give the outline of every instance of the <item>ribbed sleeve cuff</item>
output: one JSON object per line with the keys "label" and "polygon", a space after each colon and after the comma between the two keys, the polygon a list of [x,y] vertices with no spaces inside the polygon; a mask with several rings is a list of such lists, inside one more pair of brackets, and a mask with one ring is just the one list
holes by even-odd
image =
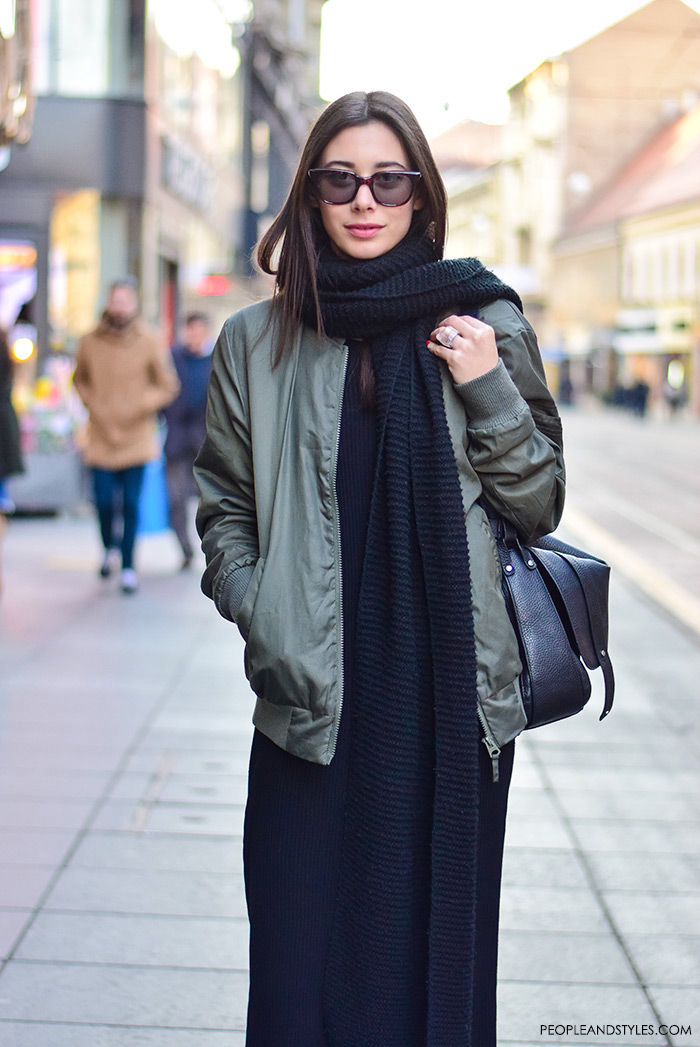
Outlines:
{"label": "ribbed sleeve cuff", "polygon": [[488,372],[468,382],[457,385],[456,389],[468,410],[470,427],[479,427],[487,422],[489,427],[515,418],[521,411],[525,403],[501,359],[498,364]]}
{"label": "ribbed sleeve cuff", "polygon": [[219,598],[219,607],[224,616],[235,622],[237,618],[247,589],[255,568],[255,563],[235,569],[226,579],[221,587]]}

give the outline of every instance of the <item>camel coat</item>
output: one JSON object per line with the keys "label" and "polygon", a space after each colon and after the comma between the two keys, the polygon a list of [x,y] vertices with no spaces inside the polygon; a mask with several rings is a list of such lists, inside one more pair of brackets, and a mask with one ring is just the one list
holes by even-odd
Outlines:
{"label": "camel coat", "polygon": [[169,354],[155,333],[138,317],[122,329],[115,329],[102,318],[95,330],[82,338],[79,345],[74,376],[74,386],[89,413],[84,446],[84,460],[87,465],[110,470],[121,470],[158,458],[160,451],[157,435],[157,412],[172,401],[179,392],[180,385]]}

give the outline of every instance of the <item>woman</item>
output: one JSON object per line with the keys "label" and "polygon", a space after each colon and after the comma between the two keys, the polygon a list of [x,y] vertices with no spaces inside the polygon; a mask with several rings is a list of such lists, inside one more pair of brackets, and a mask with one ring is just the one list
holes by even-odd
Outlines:
{"label": "woman", "polygon": [[473,259],[441,262],[446,222],[446,194],[427,143],[411,111],[393,94],[350,93],[327,108],[310,132],[286,205],[258,246],[260,268],[276,275],[275,296],[230,318],[217,343],[209,392],[208,434],[195,468],[202,493],[198,521],[207,563],[202,588],[246,638],[246,672],[257,697],[244,841],[246,892],[252,932],[247,1047],[492,1047],[495,1043],[496,946],[503,833],[514,738],[524,727],[517,644],[504,607],[492,534],[481,502],[489,502],[528,538],[553,530],[561,514],[564,480],[559,419],[545,383],[534,334],[520,312],[518,296]]}
{"label": "woman", "polygon": [[19,426],[12,402],[13,362],[6,333],[0,328],[0,593],[2,589],[2,546],[6,524],[6,516],[15,509],[5,484],[6,478],[24,471],[20,448]]}

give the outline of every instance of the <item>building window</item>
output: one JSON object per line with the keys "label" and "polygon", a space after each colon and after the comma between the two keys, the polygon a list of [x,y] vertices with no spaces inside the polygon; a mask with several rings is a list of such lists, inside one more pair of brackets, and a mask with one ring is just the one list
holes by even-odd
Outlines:
{"label": "building window", "polygon": [[33,53],[36,90],[38,94],[54,94],[79,97],[130,96],[143,91],[144,9],[143,0],[34,0],[36,9],[36,32]]}

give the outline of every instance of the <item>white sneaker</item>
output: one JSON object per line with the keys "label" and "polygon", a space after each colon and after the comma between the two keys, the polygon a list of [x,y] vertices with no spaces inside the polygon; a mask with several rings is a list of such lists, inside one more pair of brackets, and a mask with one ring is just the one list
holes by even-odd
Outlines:
{"label": "white sneaker", "polygon": [[136,573],[132,568],[122,569],[121,576],[121,589],[124,594],[131,594],[136,593],[138,589],[138,578]]}

